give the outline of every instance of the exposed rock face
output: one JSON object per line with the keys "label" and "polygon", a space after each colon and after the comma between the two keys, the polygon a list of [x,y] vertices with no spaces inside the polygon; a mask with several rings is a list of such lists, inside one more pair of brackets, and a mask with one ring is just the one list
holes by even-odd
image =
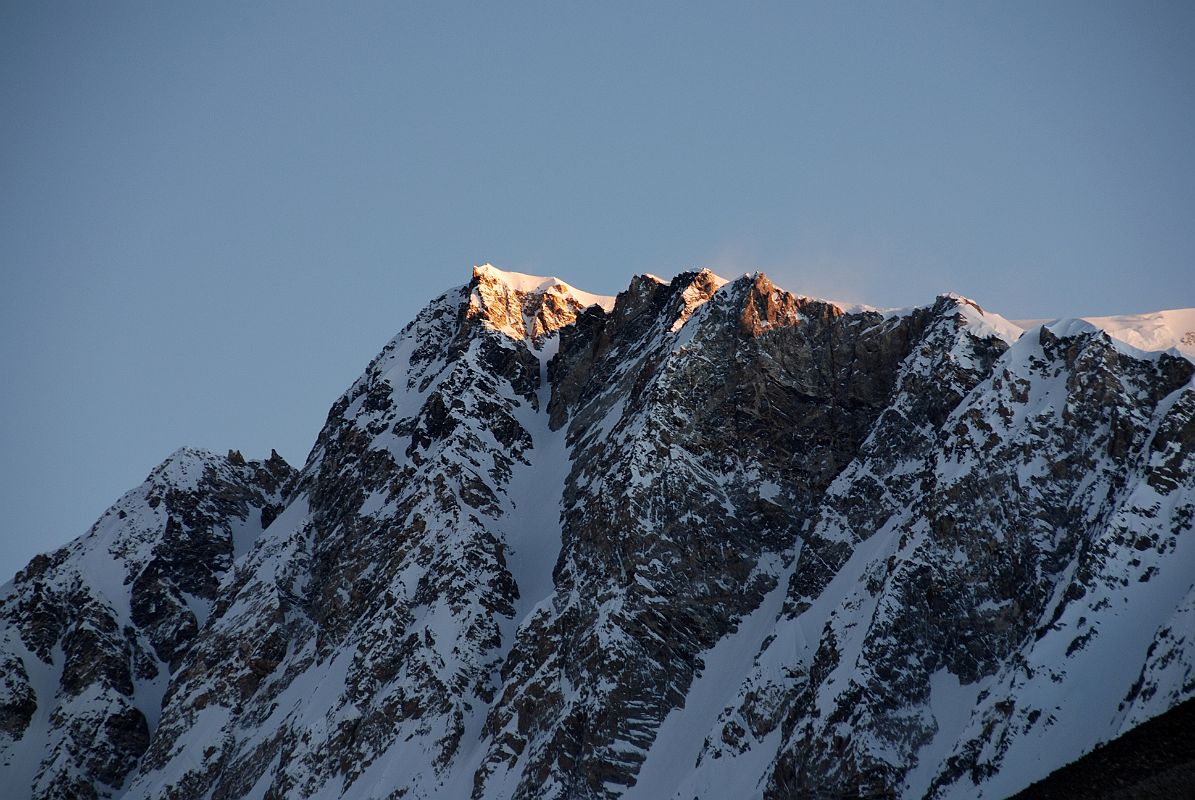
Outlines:
{"label": "exposed rock face", "polygon": [[[780,291],[760,274],[725,282],[705,270],[664,281],[643,275],[615,299],[488,267],[427,306],[335,404],[301,474],[276,463],[204,457],[221,479],[144,495],[169,510],[146,546],[107,547],[99,560],[59,554],[37,558],[6,592],[0,729],[8,771],[36,794],[188,798],[287,797],[380,798],[1003,797],[1195,694],[1195,391],[1188,357],[1131,349],[1089,325],[1064,322],[1023,330],[957,296],[898,313],[845,307]],[[49,600],[32,600],[37,574],[67,574],[77,585],[119,572],[122,607],[92,589],[77,597],[56,577]],[[81,698],[43,732],[45,685]],[[30,775],[6,755],[36,740],[47,755]]]}
{"label": "exposed rock face", "polygon": [[127,778],[147,748],[172,672],[203,626],[218,593],[220,580],[260,533],[263,519],[280,507],[295,473],[276,453],[269,460],[247,462],[236,452],[225,458],[195,450],[180,450],[158,466],[141,486],[125,495],[81,538],[54,553],[37,557],[0,591],[0,658],[3,664],[0,692],[0,760],[9,790],[41,798],[121,796]]}
{"label": "exposed rock face", "polygon": [[565,342],[562,353],[581,353],[553,372],[562,385],[572,385],[568,370],[606,377],[572,402],[568,429],[574,463],[563,496],[563,547],[556,575],[556,599],[526,623],[504,668],[505,688],[488,721],[486,733],[495,737],[474,794],[482,797],[492,781],[515,782],[515,796],[611,796],[631,784],[666,714],[683,703],[705,651],[721,639],[773,589],[818,498],[852,458],[890,398],[901,363],[934,314],[950,314],[954,305],[885,322],[880,314],[846,315],[833,306],[780,292],[763,276],[745,277],[716,292],[710,274],[682,275],[668,285],[643,280],[621,297],[593,345]]}

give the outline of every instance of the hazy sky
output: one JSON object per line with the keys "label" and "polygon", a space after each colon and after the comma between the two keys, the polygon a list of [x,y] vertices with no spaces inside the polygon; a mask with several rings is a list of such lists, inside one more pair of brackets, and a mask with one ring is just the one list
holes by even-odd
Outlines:
{"label": "hazy sky", "polygon": [[72,539],[173,449],[186,444],[262,457],[273,447],[300,466],[331,404],[387,340],[433,295],[467,280],[474,262],[560,277],[592,292],[615,293],[638,271],[666,275],[703,264],[729,276],[760,268],[789,290],[881,305],[909,305],[953,289],[1013,318],[1130,312],[1195,305],[1195,3],[1084,2],[885,3],[250,3],[8,2],[0,5],[0,490],[0,573],[6,578],[35,553]]}

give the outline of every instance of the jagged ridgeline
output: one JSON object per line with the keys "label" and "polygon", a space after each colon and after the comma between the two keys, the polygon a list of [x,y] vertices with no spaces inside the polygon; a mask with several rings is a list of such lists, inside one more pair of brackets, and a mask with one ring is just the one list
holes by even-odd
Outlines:
{"label": "jagged ridgeline", "polygon": [[334,405],[304,467],[180,449],[71,545],[35,559],[0,591],[0,786],[12,798],[584,798],[1004,798],[1195,695],[1195,311],[1171,311],[1129,319],[1013,324],[956,295],[901,311],[849,306],[787,293],[757,274],[727,282],[704,270],[664,280],[642,275],[614,299],[485,266],[467,284],[431,301]]}

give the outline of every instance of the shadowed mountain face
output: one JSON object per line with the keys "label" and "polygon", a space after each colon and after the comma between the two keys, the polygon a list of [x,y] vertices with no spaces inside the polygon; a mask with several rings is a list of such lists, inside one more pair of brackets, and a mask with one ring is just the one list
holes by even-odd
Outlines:
{"label": "shadowed mountain face", "polygon": [[884,312],[790,295],[757,274],[726,282],[706,270],[663,281],[639,276],[615,299],[483,266],[466,285],[432,301],[334,405],[304,468],[180,450],[70,547],[37,559],[0,593],[0,770],[21,797],[342,798],[1005,797],[1195,694],[1195,368],[1180,351],[1139,351],[1090,324],[1066,320],[1024,330],[960,297],[942,296],[926,307]]}

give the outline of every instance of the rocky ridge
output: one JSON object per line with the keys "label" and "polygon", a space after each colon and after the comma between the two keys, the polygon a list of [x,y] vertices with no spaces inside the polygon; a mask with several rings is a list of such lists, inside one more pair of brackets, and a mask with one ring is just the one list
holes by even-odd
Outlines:
{"label": "rocky ridge", "polygon": [[[169,461],[154,474],[205,511],[161,513],[144,486],[118,539],[138,545],[95,545],[113,511],[76,544],[34,562],[3,590],[1,768],[33,796],[168,797],[485,798],[744,797],[1004,797],[1194,694],[1195,366],[1179,350],[1141,351],[1087,322],[1057,321],[1023,329],[955,295],[900,312],[848,307],[785,292],[757,273],[727,282],[704,270],[666,280],[640,275],[616,298],[593,297],[561,282],[483,267],[469,283],[432,301],[334,405],[304,468],[203,455],[184,481]],[[121,665],[73,674],[72,651]]]}
{"label": "rocky ridge", "polygon": [[221,579],[281,510],[295,473],[276,453],[264,461],[247,461],[236,451],[225,457],[192,449],[180,449],[153,470],[144,483],[114,503],[85,535],[57,551],[37,557],[0,590],[0,659],[4,683],[0,684],[0,766],[7,789],[38,797],[118,797],[144,752],[160,716],[163,697],[185,653],[206,624],[218,600]]}

